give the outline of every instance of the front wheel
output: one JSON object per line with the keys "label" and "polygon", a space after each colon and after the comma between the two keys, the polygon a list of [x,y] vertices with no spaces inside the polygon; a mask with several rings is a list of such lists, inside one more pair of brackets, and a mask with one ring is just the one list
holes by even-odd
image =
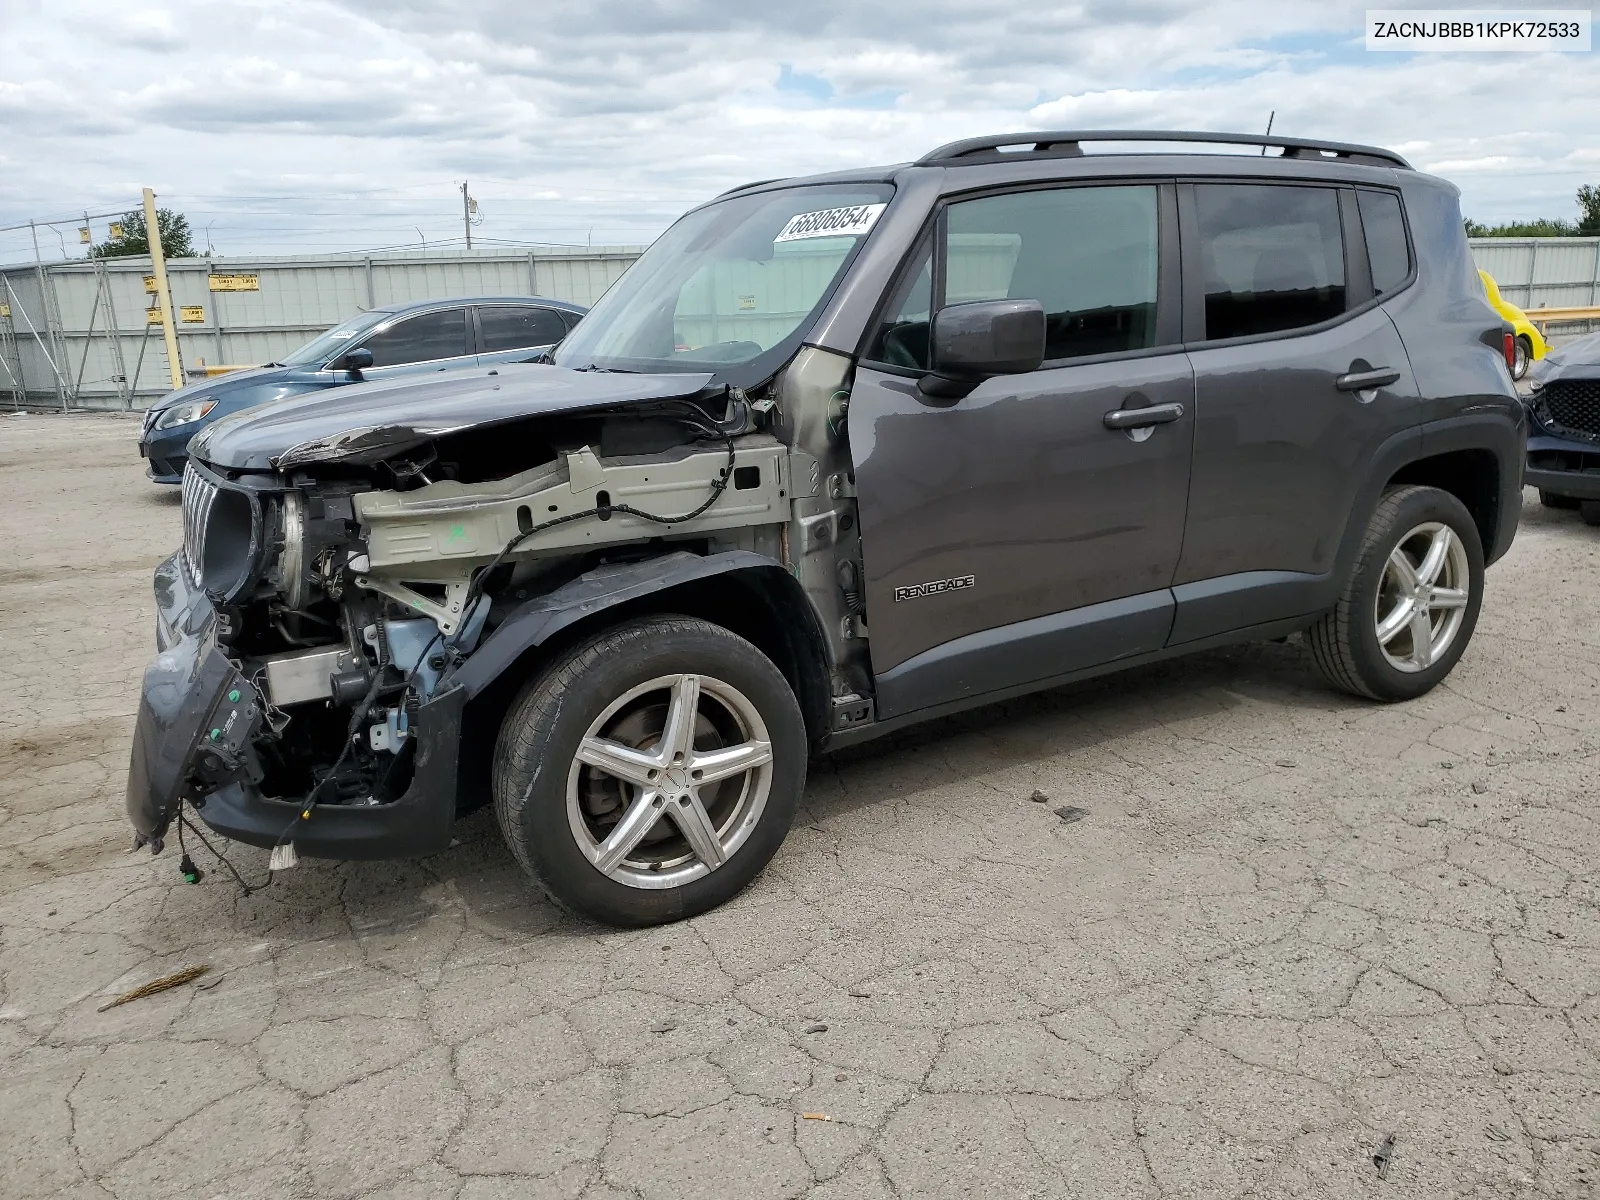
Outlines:
{"label": "front wheel", "polygon": [[1318,668],[1330,682],[1343,690],[1385,702],[1410,699],[1428,692],[1447,676],[1464,651],[1474,629],[1481,602],[1484,574],[1483,554],[1478,529],[1462,503],[1452,494],[1431,487],[1401,486],[1386,492],[1374,513],[1352,573],[1336,606],[1311,629],[1309,639]]}
{"label": "front wheel", "polygon": [[1520,381],[1526,375],[1532,360],[1533,355],[1531,342],[1526,335],[1519,335],[1515,338],[1514,347],[1514,355],[1511,373],[1513,380]]}
{"label": "front wheel", "polygon": [[1600,501],[1592,500],[1584,500],[1578,506],[1580,517],[1584,523],[1590,526],[1600,526]]}
{"label": "front wheel", "polygon": [[518,862],[560,905],[614,926],[644,926],[687,918],[721,904],[749,883],[777,851],[792,821],[804,784],[809,739],[795,697],[783,675],[753,644],[716,625],[689,617],[669,616],[638,620],[606,630],[569,651],[529,684],[503,720],[492,773],[494,800],[503,833]]}

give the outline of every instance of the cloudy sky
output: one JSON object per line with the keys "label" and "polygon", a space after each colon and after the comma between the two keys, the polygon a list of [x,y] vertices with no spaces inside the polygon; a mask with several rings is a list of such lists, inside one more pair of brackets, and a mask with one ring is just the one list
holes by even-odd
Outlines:
{"label": "cloudy sky", "polygon": [[[189,216],[200,244],[222,254],[327,251],[438,243],[461,236],[459,181],[467,178],[485,216],[474,237],[516,243],[646,242],[689,205],[745,180],[912,158],[941,142],[982,132],[1065,127],[1177,127],[1260,131],[1274,109],[1278,133],[1385,144],[1462,187],[1466,212],[1479,220],[1575,215],[1575,186],[1600,179],[1600,54],[1377,55],[1364,50],[1361,8],[1283,0],[1093,0],[1025,6],[1006,0],[827,0],[766,4],[737,0],[602,0],[548,5],[515,0],[285,0],[176,4],[138,0],[0,0],[0,227],[32,218],[67,222],[40,235],[45,259],[80,253],[73,216],[135,205],[142,185]],[[27,232],[0,232],[0,262],[32,257]]]}

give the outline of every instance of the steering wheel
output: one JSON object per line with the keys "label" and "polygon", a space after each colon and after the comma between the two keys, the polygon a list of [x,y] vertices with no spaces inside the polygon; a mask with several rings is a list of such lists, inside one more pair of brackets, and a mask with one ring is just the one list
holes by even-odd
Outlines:
{"label": "steering wheel", "polygon": [[[926,322],[908,322],[894,327],[885,334],[883,341],[884,360],[892,365],[913,370],[925,370],[928,327]],[[918,352],[919,342],[922,352]]]}

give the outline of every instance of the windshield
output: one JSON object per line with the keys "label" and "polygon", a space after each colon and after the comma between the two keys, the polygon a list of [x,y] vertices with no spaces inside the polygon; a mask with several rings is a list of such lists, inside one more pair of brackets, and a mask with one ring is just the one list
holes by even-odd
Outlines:
{"label": "windshield", "polygon": [[282,365],[289,366],[320,365],[328,360],[350,340],[368,331],[394,314],[384,311],[372,311],[351,319],[319,335],[277,361]]}
{"label": "windshield", "polygon": [[602,298],[554,352],[559,366],[643,371],[705,371],[749,363],[793,336],[818,308],[887,205],[894,189],[884,183],[803,187],[731,197],[687,214],[662,235]]}

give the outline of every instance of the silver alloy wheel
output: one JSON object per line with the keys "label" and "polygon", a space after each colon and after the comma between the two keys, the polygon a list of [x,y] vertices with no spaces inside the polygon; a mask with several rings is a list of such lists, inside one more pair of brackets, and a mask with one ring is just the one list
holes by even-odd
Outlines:
{"label": "silver alloy wheel", "polygon": [[1531,354],[1528,342],[1520,335],[1514,341],[1514,359],[1511,373],[1514,380],[1519,381],[1526,375],[1531,361]]}
{"label": "silver alloy wheel", "polygon": [[643,889],[678,888],[715,870],[737,852],[755,829],[771,791],[773,754],[767,729],[756,706],[734,687],[711,676],[685,674],[659,677],[636,686],[606,707],[588,728],[568,771],[567,804],[570,829],[582,852],[599,871],[620,884]]}
{"label": "silver alloy wheel", "polygon": [[1375,604],[1374,618],[1378,643],[1389,664],[1401,672],[1414,673],[1427,669],[1443,655],[1459,632],[1469,600],[1470,570],[1465,545],[1448,525],[1438,522],[1425,522],[1402,537],[1387,560]]}

